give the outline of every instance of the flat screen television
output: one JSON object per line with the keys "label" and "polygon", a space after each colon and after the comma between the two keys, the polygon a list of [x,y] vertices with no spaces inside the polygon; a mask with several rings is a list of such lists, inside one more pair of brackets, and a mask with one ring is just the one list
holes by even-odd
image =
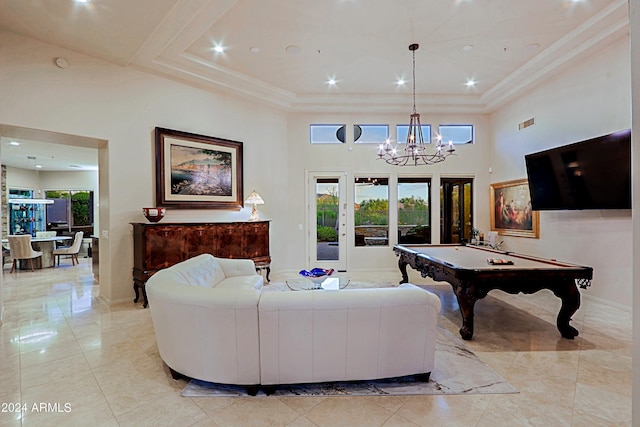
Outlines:
{"label": "flat screen television", "polygon": [[535,153],[525,155],[525,160],[531,199],[532,209],[537,211],[545,210],[612,209],[631,209],[631,130],[622,131]]}

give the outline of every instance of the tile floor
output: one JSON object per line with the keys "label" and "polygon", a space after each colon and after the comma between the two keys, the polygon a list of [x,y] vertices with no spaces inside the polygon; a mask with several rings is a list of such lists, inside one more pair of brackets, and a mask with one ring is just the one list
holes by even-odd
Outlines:
{"label": "tile floor", "polygon": [[[108,307],[98,299],[99,287],[93,280],[89,260],[81,259],[81,265],[9,274],[7,265],[3,274],[4,322],[0,328],[0,426],[293,426],[510,426],[631,426],[631,312],[584,297],[573,323],[582,334],[575,340],[562,339],[554,326],[559,300],[546,290],[533,295],[510,295],[495,291],[476,304],[476,327],[474,340],[467,343],[470,349],[505,377],[521,393],[512,395],[466,395],[394,397],[242,398],[181,398],[180,393],[186,382],[173,380],[158,356],[149,311],[132,302]],[[418,276],[411,278],[412,282],[422,284],[440,296],[443,304],[441,324],[457,334],[460,320],[456,302],[448,284],[436,284]],[[373,276],[361,275],[353,279],[398,282],[398,273]]]}

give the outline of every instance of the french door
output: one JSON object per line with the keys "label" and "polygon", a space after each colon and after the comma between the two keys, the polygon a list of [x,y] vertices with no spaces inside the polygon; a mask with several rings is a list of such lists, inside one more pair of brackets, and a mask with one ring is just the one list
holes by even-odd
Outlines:
{"label": "french door", "polygon": [[473,178],[442,178],[440,192],[441,221],[440,240],[441,243],[459,243],[468,242],[471,237],[471,231],[473,227],[473,214],[472,210],[473,202]]}
{"label": "french door", "polygon": [[346,271],[347,243],[346,174],[342,172],[309,172],[308,179],[309,248],[309,267],[332,268],[338,271]]}

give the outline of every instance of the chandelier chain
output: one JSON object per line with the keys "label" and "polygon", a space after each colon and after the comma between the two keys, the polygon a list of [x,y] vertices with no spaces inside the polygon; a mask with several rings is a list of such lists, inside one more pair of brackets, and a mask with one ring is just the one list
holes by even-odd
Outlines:
{"label": "chandelier chain", "polygon": [[413,81],[412,79],[413,89],[413,114],[417,114],[416,105],[416,76],[415,55],[415,51],[417,48],[412,50],[413,62],[412,71]]}

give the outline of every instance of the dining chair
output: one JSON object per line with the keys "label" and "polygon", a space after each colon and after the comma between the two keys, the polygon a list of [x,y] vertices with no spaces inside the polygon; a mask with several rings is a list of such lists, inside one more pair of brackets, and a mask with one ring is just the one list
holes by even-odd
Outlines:
{"label": "dining chair", "polygon": [[53,250],[53,254],[56,258],[58,267],[60,264],[60,256],[70,256],[72,261],[72,265],[79,264],[78,258],[78,254],[81,246],[84,232],[80,231],[75,233],[73,243],[69,246],[65,246],[57,248]]}
{"label": "dining chair", "polygon": [[28,234],[26,235],[9,235],[8,238],[10,251],[10,255],[12,259],[12,266],[10,272],[11,274],[15,269],[18,260],[29,259],[31,270],[35,271],[33,263],[33,259],[42,256],[42,251],[35,251],[32,246],[31,243],[32,236]]}
{"label": "dining chair", "polygon": [[3,245],[2,250],[2,268],[4,272],[4,265],[7,258],[10,258],[10,250],[6,248]]}

